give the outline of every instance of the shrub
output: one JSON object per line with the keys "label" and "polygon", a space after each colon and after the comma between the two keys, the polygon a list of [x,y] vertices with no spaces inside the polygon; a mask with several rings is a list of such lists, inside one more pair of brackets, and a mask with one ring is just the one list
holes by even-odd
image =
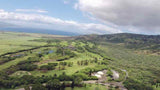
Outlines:
{"label": "shrub", "polygon": [[20,70],[32,71],[38,67],[37,65],[31,64],[24,64],[19,66]]}
{"label": "shrub", "polygon": [[55,67],[51,65],[44,65],[40,67],[40,70],[51,70],[55,69]]}

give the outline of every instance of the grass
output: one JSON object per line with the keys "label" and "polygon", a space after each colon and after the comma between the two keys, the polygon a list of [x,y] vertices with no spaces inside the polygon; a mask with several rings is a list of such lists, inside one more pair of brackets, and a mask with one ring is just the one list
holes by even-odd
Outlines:
{"label": "grass", "polygon": [[23,33],[7,32],[0,32],[0,55],[8,52],[12,52],[25,49],[29,49],[37,46],[42,46],[48,44],[45,42],[38,42],[32,41],[30,40],[40,39],[44,37],[52,38],[57,37],[63,37],[65,36],[53,35],[38,34],[28,33]]}
{"label": "grass", "polygon": [[86,87],[75,87],[74,89],[70,88],[66,88],[65,90],[107,90],[106,86],[95,84],[87,84]]}
{"label": "grass", "polygon": [[[109,65],[106,67],[109,67],[119,72],[120,74],[120,79],[116,81],[121,81],[124,79],[125,73],[120,69],[127,70],[129,77],[133,78],[141,82],[142,83],[149,85],[151,81],[152,81],[157,78],[159,79],[160,73],[160,67],[159,69],[160,63],[160,56],[156,55],[151,55],[140,53],[136,53],[135,50],[131,49],[127,49],[121,44],[116,44],[104,42],[103,42],[97,47],[103,51],[101,52],[100,52],[113,59],[113,60],[109,61]],[[32,40],[39,39],[43,39],[45,40],[46,37],[55,37],[51,35],[32,34],[22,33],[3,32],[5,33],[0,32],[0,55],[5,53],[10,52],[21,50],[28,49],[39,46],[45,45],[48,43],[45,41],[40,42],[36,41]],[[76,54],[76,56],[67,60],[64,61],[67,62],[73,62],[73,66],[71,67],[65,66],[65,70],[58,70],[58,65],[55,70],[51,70],[47,72],[43,72],[38,70],[39,69],[32,71],[28,72],[24,71],[18,71],[12,74],[11,76],[16,76],[22,77],[20,76],[31,74],[34,76],[40,76],[44,75],[48,76],[52,76],[55,74],[59,75],[63,73],[64,71],[67,75],[71,75],[76,72],[86,68],[98,68],[97,65],[99,64],[95,63],[89,63],[89,64],[85,66],[81,66],[77,65],[77,61],[90,60],[95,60],[96,57],[100,60],[104,59],[100,55],[93,53],[87,51],[87,50],[84,52],[80,53],[76,51],[71,51]],[[55,47],[44,47],[32,51],[33,53],[26,52],[22,52],[20,53],[25,53],[28,55],[5,63],[1,65],[0,66],[0,70],[2,70],[11,66],[11,65],[15,65],[19,62],[25,60],[29,57],[35,56],[37,53],[45,51],[46,49],[55,51],[58,49]],[[51,45],[68,46],[72,45],[72,46],[84,48],[84,46],[88,45],[89,47],[93,47],[94,45],[93,43],[87,42],[87,43],[79,41],[67,41],[61,40],[61,41],[57,43],[55,42],[51,42],[50,46]],[[44,54],[43,58],[42,59],[38,65],[39,67],[46,64],[56,62],[54,63],[59,63],[62,61],[56,61],[56,57],[61,57],[56,55],[56,53],[52,53],[47,55]],[[72,90],[106,90],[106,86],[105,86],[93,84],[92,85],[88,85],[85,87],[80,88],[76,87]],[[71,88],[66,88],[66,90],[71,90]]]}
{"label": "grass", "polygon": [[34,76],[40,76],[44,75],[49,76],[53,76],[55,74],[60,75],[64,72],[66,72],[67,75],[71,75],[75,73],[77,71],[81,70],[82,69],[86,69],[84,68],[90,67],[91,68],[95,66],[96,65],[90,65],[86,66],[81,66],[77,67],[77,66],[70,67],[66,67],[66,70],[52,70],[45,73],[43,73],[40,71],[31,71],[31,74]]}
{"label": "grass", "polygon": [[1,65],[0,66],[0,70],[2,70],[8,68],[13,65],[15,65],[19,62],[27,59],[29,56],[26,56],[22,58],[18,58],[15,60],[13,60],[9,62],[5,63]]}
{"label": "grass", "polygon": [[111,57],[115,58],[115,60],[110,62],[110,67],[125,69],[128,71],[130,77],[132,77],[138,80],[140,80],[144,82],[145,83],[149,81],[154,79],[155,78],[159,78],[160,72],[159,74],[160,70],[160,67],[159,69],[160,63],[160,59],[159,61],[160,56],[147,55],[143,54],[138,54],[134,52],[134,50],[124,48],[120,46],[118,46],[114,44],[108,43],[104,43],[106,44],[102,44],[100,48],[103,50],[106,55]]}
{"label": "grass", "polygon": [[12,52],[25,49],[29,49],[33,47],[44,45],[47,43],[41,42],[34,42],[29,40],[33,40],[36,39],[41,38],[39,35],[39,38],[36,34],[35,36],[31,34],[25,34],[25,36],[22,32],[21,34],[19,33],[6,32],[4,33],[0,33],[0,48],[1,46],[0,50],[0,54],[3,54],[8,52]]}
{"label": "grass", "polygon": [[21,77],[25,75],[31,75],[29,72],[25,71],[18,71],[14,73],[10,76],[16,76]]}
{"label": "grass", "polygon": [[[44,36],[53,37],[61,37],[63,36],[53,35],[49,35],[37,34],[27,33],[23,33],[7,32],[0,32],[0,55],[5,53],[18,51],[19,50],[30,49],[34,47],[46,45],[48,43],[44,42],[41,42],[31,41],[36,39],[40,39]],[[2,70],[11,66],[12,65],[16,65],[17,63],[26,59],[30,56],[33,56],[31,55],[27,56],[21,58],[18,58],[12,61],[5,63],[1,65],[0,66],[0,70]],[[45,48],[42,48],[35,51],[35,50],[33,51],[37,53],[44,49]]]}
{"label": "grass", "polygon": [[[66,65],[65,70],[59,70],[61,71],[57,70],[52,70],[45,73],[43,73],[40,71],[31,71],[32,75],[36,76],[47,75],[47,76],[56,74],[59,75],[63,73],[64,72],[66,72],[67,75],[71,75],[78,71],[89,67],[92,68],[96,66],[98,64],[92,63],[93,64],[90,63],[89,65],[85,66],[79,66],[77,65],[77,61],[88,60],[92,60],[95,58],[93,57],[101,58],[101,56],[99,56],[99,55],[88,52],[84,52],[86,53],[75,53],[78,55],[75,57],[65,61],[66,62],[73,62],[73,66],[71,67],[67,67]],[[58,62],[59,64],[59,61],[52,61],[54,62]],[[48,63],[43,63],[45,64],[41,64],[44,65]]]}
{"label": "grass", "polygon": [[[6,69],[7,68],[13,65],[15,65],[19,63],[21,61],[25,60],[29,57],[35,56],[35,55],[41,51],[43,51],[43,50],[48,48],[44,47],[33,51],[33,53],[31,54],[27,52],[26,51],[27,56],[26,56],[19,58],[16,59],[5,63],[1,65],[0,66],[0,70]],[[53,48],[49,48],[47,49],[54,50],[54,46]]]}
{"label": "grass", "polygon": [[[74,89],[70,88],[71,87],[66,87],[65,90],[107,90],[107,87],[102,85],[96,84],[87,84],[86,87],[74,87]],[[1,90],[17,90],[19,88],[15,89],[2,89],[4,88],[0,89]]]}
{"label": "grass", "polygon": [[[56,74],[59,75],[63,73],[64,72],[66,72],[66,74],[71,75],[78,71],[89,67],[89,68],[93,68],[98,64],[92,63],[88,64],[90,65],[84,66],[79,66],[77,65],[77,61],[88,60],[94,60],[95,58],[99,58],[97,59],[102,60],[102,57],[99,55],[86,51],[83,53],[79,53],[75,51],[74,52],[77,56],[73,58],[68,59],[70,60],[65,60],[65,62],[73,62],[73,66],[71,67],[67,67],[66,65],[65,70],[52,70],[45,73],[40,72],[42,71],[36,70],[30,72],[30,73],[35,76],[47,75],[47,76]],[[38,53],[41,52],[42,52],[46,49],[56,51],[56,47],[42,47],[44,48],[40,48],[32,51],[33,53],[31,54],[26,52],[27,54],[27,56],[20,58],[18,58],[12,61],[5,63],[2,65],[0,65],[0,70],[2,70],[11,66],[11,65],[15,65],[19,62],[25,60],[29,57],[33,56]],[[52,54],[45,55],[43,56],[43,60],[39,61],[45,63],[41,63],[37,65],[40,66],[48,64],[48,62],[44,62],[47,60],[52,60],[54,61],[49,61],[49,63],[56,62],[58,63],[61,61],[56,61],[54,60],[56,55],[55,53],[50,53]],[[82,47],[85,46],[85,43],[76,41],[74,41],[70,43],[71,45],[76,46],[77,44]],[[65,41],[61,41],[59,44],[63,46],[68,46],[69,44],[69,42]],[[19,76],[20,76],[25,74],[21,74],[19,75],[19,72],[22,72],[20,71],[18,71],[16,72],[15,73],[11,75],[13,76],[17,76],[17,72]],[[86,43],[91,47],[94,45],[91,43]],[[22,41],[21,43],[16,44],[18,45],[21,45]],[[24,39],[23,37],[22,40]],[[15,39],[14,41],[16,41]],[[30,42],[29,40],[28,42]],[[54,41],[53,43],[55,43]]]}

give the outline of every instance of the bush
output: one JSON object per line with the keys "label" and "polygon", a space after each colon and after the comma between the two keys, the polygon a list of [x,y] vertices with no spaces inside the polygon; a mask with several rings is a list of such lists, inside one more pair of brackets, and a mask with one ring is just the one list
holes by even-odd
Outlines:
{"label": "bush", "polygon": [[19,66],[20,70],[32,71],[38,67],[37,65],[31,64],[24,64]]}
{"label": "bush", "polygon": [[43,85],[39,84],[36,84],[32,85],[32,90],[47,90]]}
{"label": "bush", "polygon": [[40,67],[40,70],[51,70],[55,69],[55,67],[51,65],[44,65]]}
{"label": "bush", "polygon": [[99,79],[95,76],[92,76],[88,78],[91,80],[97,80]]}
{"label": "bush", "polygon": [[84,80],[88,80],[89,79],[88,75],[87,75],[83,73],[76,73],[72,75],[72,79],[77,78],[75,77],[79,77],[83,79]]}
{"label": "bush", "polygon": [[44,65],[40,67],[40,70],[54,70],[56,68],[54,67],[58,65],[58,63],[48,63],[48,65]]}
{"label": "bush", "polygon": [[27,60],[21,61],[17,64],[19,65],[26,64],[34,63],[35,62],[39,62],[40,60],[40,58],[38,57],[29,57]]}
{"label": "bush", "polygon": [[48,63],[48,65],[53,66],[57,66],[59,64],[57,63]]}
{"label": "bush", "polygon": [[47,82],[46,86],[48,89],[49,90],[60,90],[61,84],[59,80],[57,79],[53,79],[55,80],[51,80]]}
{"label": "bush", "polygon": [[23,81],[23,83],[27,85],[30,84],[34,84],[35,83],[35,79],[36,79],[34,76],[30,75],[25,75],[21,77],[21,81]]}
{"label": "bush", "polygon": [[59,80],[62,81],[70,81],[72,79],[70,77],[65,74],[65,72],[63,72],[63,74],[59,76]]}
{"label": "bush", "polygon": [[137,80],[130,78],[129,78],[123,83],[125,87],[129,90],[153,90],[153,89],[150,85],[144,84]]}

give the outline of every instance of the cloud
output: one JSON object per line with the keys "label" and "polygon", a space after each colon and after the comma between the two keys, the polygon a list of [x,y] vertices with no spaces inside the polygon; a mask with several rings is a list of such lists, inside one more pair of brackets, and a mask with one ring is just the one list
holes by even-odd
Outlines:
{"label": "cloud", "polygon": [[87,23],[80,23],[75,21],[69,20],[64,20],[57,18],[44,15],[38,14],[26,14],[14,12],[8,12],[4,10],[0,10],[0,23],[6,24],[5,27],[15,27],[35,28],[45,29],[58,30],[64,31],[77,33],[84,34],[96,34],[113,33],[121,33],[122,31],[118,29],[104,25],[104,24]]}
{"label": "cloud", "polygon": [[[144,33],[148,32],[149,33],[156,33],[160,34],[160,4],[159,0],[77,0],[79,1],[75,4],[75,8],[80,10],[91,15],[102,22],[107,24],[114,25],[128,29],[129,29],[130,32]],[[130,29],[130,28],[134,28],[135,29]]]}
{"label": "cloud", "polygon": [[73,1],[69,0],[63,0],[63,3],[65,4],[69,4]]}
{"label": "cloud", "polygon": [[19,12],[29,12],[42,13],[48,13],[48,11],[39,9],[17,9],[14,11]]}
{"label": "cloud", "polygon": [[63,1],[64,4],[68,4],[69,2],[66,0]]}

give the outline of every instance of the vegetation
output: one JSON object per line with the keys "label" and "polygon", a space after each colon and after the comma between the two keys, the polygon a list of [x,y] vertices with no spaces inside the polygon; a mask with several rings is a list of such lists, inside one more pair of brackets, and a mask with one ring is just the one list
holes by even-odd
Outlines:
{"label": "vegetation", "polygon": [[[151,90],[158,89],[160,84],[160,80],[159,75],[160,75],[159,60],[160,56],[158,54],[144,53],[136,53],[142,51],[147,50],[158,53],[159,47],[158,48],[159,42],[159,36],[152,36],[138,35],[126,34],[104,35],[94,35],[74,37],[56,38],[50,35],[28,34],[6,32],[1,34],[0,39],[4,44],[0,46],[3,46],[0,51],[0,88],[8,89],[23,88],[26,90],[30,90],[30,86],[34,90],[40,89],[45,90],[93,90],[101,90],[110,89],[117,90],[122,88],[123,86],[129,90]],[[106,70],[106,72],[101,79],[93,74],[94,73]],[[95,81],[99,81],[106,78],[106,81],[102,80],[104,85],[109,84],[109,87],[93,83]],[[115,80],[113,79],[114,75],[113,70],[117,71],[120,75],[119,79]],[[122,83],[122,86],[116,86],[116,83]],[[84,81],[93,82],[90,84]],[[11,47],[15,45],[15,49]],[[8,47],[8,49],[4,48],[3,47]],[[12,38],[15,37],[15,39]]]}
{"label": "vegetation", "polygon": [[[159,70],[160,72],[159,63],[159,57],[160,59],[159,52],[159,40],[160,40],[158,35],[156,36],[143,35],[131,34],[115,34],[111,35],[101,35],[99,36],[95,35],[78,37],[77,39],[80,40],[87,40],[98,45],[99,45],[100,52],[101,52],[107,56],[109,56],[111,60],[109,62],[109,67],[116,70],[126,70],[128,75],[125,82],[124,83],[125,87],[132,90],[152,90],[154,85],[158,84],[159,76]],[[157,88],[153,88],[157,90],[158,90],[158,86]],[[155,82],[156,80],[156,83],[152,83],[150,82]],[[138,86],[133,86],[136,85]]]}

